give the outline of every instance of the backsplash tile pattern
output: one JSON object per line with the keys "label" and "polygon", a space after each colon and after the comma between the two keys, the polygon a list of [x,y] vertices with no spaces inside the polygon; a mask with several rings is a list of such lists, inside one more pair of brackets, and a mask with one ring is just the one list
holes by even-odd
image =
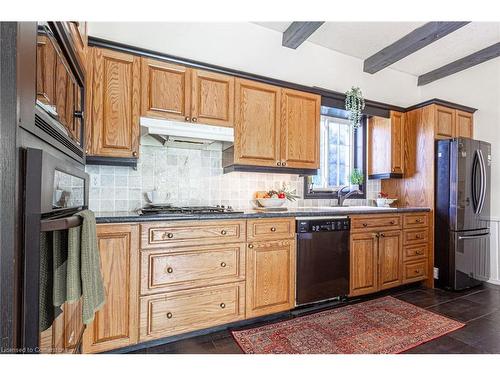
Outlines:
{"label": "backsplash tile pattern", "polygon": [[[146,192],[156,189],[165,197],[165,201],[177,205],[229,205],[237,209],[248,209],[253,207],[252,197],[255,191],[280,188],[285,183],[301,197],[303,193],[303,178],[296,175],[238,172],[223,174],[221,165],[222,151],[193,150],[142,145],[140,151],[140,158],[136,170],[128,167],[118,167],[89,165],[85,168],[90,175],[90,197],[89,208],[95,211],[133,211],[147,204]],[[288,207],[314,207],[335,205],[337,200],[309,200],[299,199],[294,202],[288,202]],[[367,186],[367,199],[375,199],[380,187],[380,181],[369,180]],[[366,200],[346,200],[349,205],[362,205],[367,204]]]}

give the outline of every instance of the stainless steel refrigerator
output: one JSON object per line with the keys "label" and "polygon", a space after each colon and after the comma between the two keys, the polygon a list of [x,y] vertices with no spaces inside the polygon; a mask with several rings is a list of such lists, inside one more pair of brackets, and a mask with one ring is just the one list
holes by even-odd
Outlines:
{"label": "stainless steel refrigerator", "polygon": [[491,147],[489,143],[467,138],[457,138],[449,140],[440,140],[436,142],[435,179],[435,265],[437,269],[437,276],[436,285],[447,289],[460,290],[476,286],[489,277],[490,268],[489,245],[490,194],[491,154]]}

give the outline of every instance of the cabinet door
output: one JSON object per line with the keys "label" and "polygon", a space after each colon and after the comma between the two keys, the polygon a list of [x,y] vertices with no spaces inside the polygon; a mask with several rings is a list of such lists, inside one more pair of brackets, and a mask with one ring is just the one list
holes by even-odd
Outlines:
{"label": "cabinet door", "polygon": [[400,285],[402,281],[402,240],[401,231],[390,231],[386,232],[381,232],[379,239],[378,259],[379,267],[378,271],[379,281],[379,289],[385,289],[394,287]]}
{"label": "cabinet door", "polygon": [[368,175],[386,174],[390,172],[391,166],[391,154],[390,150],[392,146],[391,143],[391,119],[375,116],[373,116],[368,119]]}
{"label": "cabinet door", "polygon": [[40,101],[44,104],[55,106],[55,88],[56,66],[56,61],[57,61],[55,48],[49,38],[43,35],[37,35],[37,50],[36,95],[36,99]]}
{"label": "cabinet door", "polygon": [[192,110],[191,112],[192,122],[232,127],[234,126],[234,77],[200,70],[193,70],[192,79]]}
{"label": "cabinet door", "polygon": [[138,262],[139,248],[138,225],[97,225],[98,244],[100,251],[101,268],[106,298],[104,307],[96,313],[94,320],[86,329],[84,334],[83,349],[84,353],[101,352],[138,343],[138,319],[139,261]]}
{"label": "cabinet door", "polygon": [[456,136],[459,137],[473,138],[473,114],[464,111],[456,110],[456,115],[455,119],[456,125]]}
{"label": "cabinet door", "polygon": [[168,63],[153,59],[141,58],[141,82],[142,86],[141,103],[141,116],[175,120],[191,121],[190,113],[191,85],[191,69],[178,65]]}
{"label": "cabinet door", "polygon": [[377,276],[378,272],[377,268],[378,256],[378,241],[375,232],[366,232],[368,233],[351,234],[350,259],[350,296],[356,296],[376,292],[378,289],[378,283]]}
{"label": "cabinet door", "polygon": [[282,103],[281,108],[282,112],[281,133],[281,157],[282,165],[287,167],[316,169],[319,168],[320,107],[321,96],[288,89],[282,89]]}
{"label": "cabinet door", "polygon": [[85,65],[86,59],[86,53],[88,37],[87,32],[87,22],[75,21],[68,21],[67,24],[79,59],[81,65],[83,69],[86,69]]}
{"label": "cabinet door", "polygon": [[94,49],[92,56],[93,57],[91,85],[92,95],[91,105],[89,109],[91,113],[92,137],[92,149],[89,153],[93,155],[113,157],[138,157],[139,147],[139,111],[140,59],[135,56],[104,49]]}
{"label": "cabinet door", "polygon": [[293,308],[295,304],[295,240],[282,240],[278,241],[255,242],[248,245],[247,254],[246,299],[246,318],[248,318],[285,311]]}
{"label": "cabinet door", "polygon": [[391,111],[391,171],[394,173],[403,173],[404,169],[404,151],[403,147],[404,143],[403,141],[404,129],[404,114],[400,112]]}
{"label": "cabinet door", "polygon": [[280,101],[281,89],[278,87],[251,81],[240,79],[235,79],[235,127],[234,164],[241,164],[263,166],[276,166],[280,159]]}
{"label": "cabinet door", "polygon": [[435,122],[436,126],[435,130],[436,138],[450,138],[455,136],[455,110],[443,106],[435,105]]}

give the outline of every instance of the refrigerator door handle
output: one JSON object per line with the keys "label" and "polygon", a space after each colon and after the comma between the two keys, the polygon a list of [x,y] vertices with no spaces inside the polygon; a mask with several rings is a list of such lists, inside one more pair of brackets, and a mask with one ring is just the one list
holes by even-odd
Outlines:
{"label": "refrigerator door handle", "polygon": [[481,150],[478,150],[479,160],[480,164],[481,178],[481,186],[480,193],[479,206],[478,213],[481,213],[484,205],[486,194],[486,171],[484,159],[483,154]]}
{"label": "refrigerator door handle", "polygon": [[485,237],[489,237],[490,235],[490,233],[487,233],[483,234],[474,235],[462,236],[458,236],[459,241],[460,240],[471,239],[476,239]]}
{"label": "refrigerator door handle", "polygon": [[472,193],[472,199],[474,214],[478,214],[479,213],[482,191],[482,177],[480,177],[480,182],[481,186],[479,188],[479,192],[476,185],[478,169],[481,169],[480,164],[480,159],[479,150],[476,150],[474,154],[473,164],[472,169],[471,183]]}

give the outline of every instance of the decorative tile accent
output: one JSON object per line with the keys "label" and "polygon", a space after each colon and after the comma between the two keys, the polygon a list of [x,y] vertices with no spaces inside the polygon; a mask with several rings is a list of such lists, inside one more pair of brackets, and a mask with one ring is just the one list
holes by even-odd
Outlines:
{"label": "decorative tile accent", "polygon": [[[223,174],[221,165],[222,151],[192,150],[143,145],[140,151],[141,156],[136,170],[128,167],[118,167],[90,165],[85,168],[90,177],[90,208],[97,211],[133,211],[147,204],[146,192],[156,189],[165,197],[165,201],[177,205],[229,205],[237,209],[247,209],[253,207],[252,197],[255,191],[280,188],[284,184],[297,191],[297,195],[303,196],[303,178],[296,175],[238,172]],[[336,204],[336,200],[299,200],[287,203],[289,207],[310,207],[331,206]],[[367,180],[367,199],[375,199],[380,189],[380,180]],[[354,205],[366,205],[368,200],[349,200],[345,204]]]}

